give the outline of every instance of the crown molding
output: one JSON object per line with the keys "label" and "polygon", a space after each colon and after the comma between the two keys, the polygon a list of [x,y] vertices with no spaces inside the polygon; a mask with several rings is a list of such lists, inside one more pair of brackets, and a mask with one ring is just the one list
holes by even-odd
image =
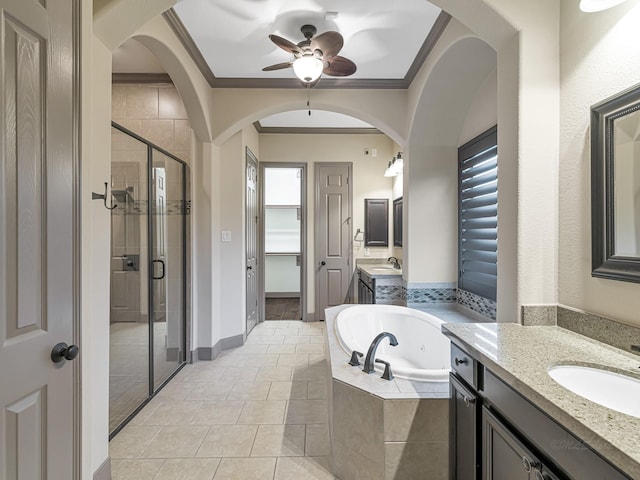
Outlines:
{"label": "crown molding", "polygon": [[434,24],[413,61],[404,78],[405,88],[408,88],[415,78],[418,72],[439,40],[450,21],[452,17],[442,9]]}
{"label": "crown molding", "polygon": [[[208,83],[211,88],[298,88],[302,86],[300,80],[293,78],[218,78],[214,74],[183,23],[173,8],[163,12],[163,16],[178,38]],[[320,81],[313,89],[407,89],[413,81],[420,68],[426,60],[443,33],[451,18],[445,11],[441,11],[434,24],[403,79],[364,79],[334,78],[321,77]]]}
{"label": "crown molding", "polygon": [[351,127],[347,128],[331,127],[263,127],[260,122],[256,120],[253,124],[256,131],[260,134],[383,134],[378,128],[357,128]]}
{"label": "crown molding", "polygon": [[171,8],[163,13],[164,18],[176,35],[200,71],[203,76],[212,88],[214,88],[217,79],[209,67],[205,59],[196,45],[193,39],[173,8]]}
{"label": "crown molding", "polygon": [[169,75],[165,73],[112,73],[112,83],[115,84],[173,84],[173,82]]}

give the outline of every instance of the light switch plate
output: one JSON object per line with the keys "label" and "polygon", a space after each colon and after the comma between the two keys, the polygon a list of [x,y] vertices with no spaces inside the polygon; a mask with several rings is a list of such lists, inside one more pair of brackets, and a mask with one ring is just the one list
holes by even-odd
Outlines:
{"label": "light switch plate", "polygon": [[232,232],[230,231],[222,231],[222,242],[231,242],[232,240]]}

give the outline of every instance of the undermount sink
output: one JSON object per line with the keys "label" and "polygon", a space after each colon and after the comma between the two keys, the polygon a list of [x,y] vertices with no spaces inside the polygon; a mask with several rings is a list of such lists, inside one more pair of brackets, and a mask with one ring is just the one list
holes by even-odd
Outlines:
{"label": "undermount sink", "polygon": [[572,392],[589,400],[616,411],[629,415],[640,418],[640,380],[621,374],[597,368],[574,365],[560,365],[549,368],[548,373],[555,381]]}
{"label": "undermount sink", "polygon": [[383,266],[381,267],[373,267],[368,270],[374,271],[385,272],[398,272],[402,271],[400,269],[396,269],[391,266]]}

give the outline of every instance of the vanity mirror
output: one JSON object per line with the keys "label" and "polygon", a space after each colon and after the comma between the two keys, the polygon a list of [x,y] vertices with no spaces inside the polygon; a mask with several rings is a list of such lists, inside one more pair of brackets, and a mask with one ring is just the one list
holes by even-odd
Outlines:
{"label": "vanity mirror", "polygon": [[640,85],[637,85],[591,107],[591,153],[592,181],[592,276],[640,283]]}

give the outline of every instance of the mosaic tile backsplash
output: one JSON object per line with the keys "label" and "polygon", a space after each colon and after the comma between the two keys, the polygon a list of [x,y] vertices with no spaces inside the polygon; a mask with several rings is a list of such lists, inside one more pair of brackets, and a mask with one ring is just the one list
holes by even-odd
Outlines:
{"label": "mosaic tile backsplash", "polygon": [[497,314],[497,305],[495,301],[488,299],[464,290],[458,289],[457,303],[478,313],[493,320],[496,320]]}
{"label": "mosaic tile backsplash", "polygon": [[402,287],[402,295],[407,307],[420,306],[448,303],[456,303],[456,289],[454,284],[423,284],[413,285],[409,284]]}

